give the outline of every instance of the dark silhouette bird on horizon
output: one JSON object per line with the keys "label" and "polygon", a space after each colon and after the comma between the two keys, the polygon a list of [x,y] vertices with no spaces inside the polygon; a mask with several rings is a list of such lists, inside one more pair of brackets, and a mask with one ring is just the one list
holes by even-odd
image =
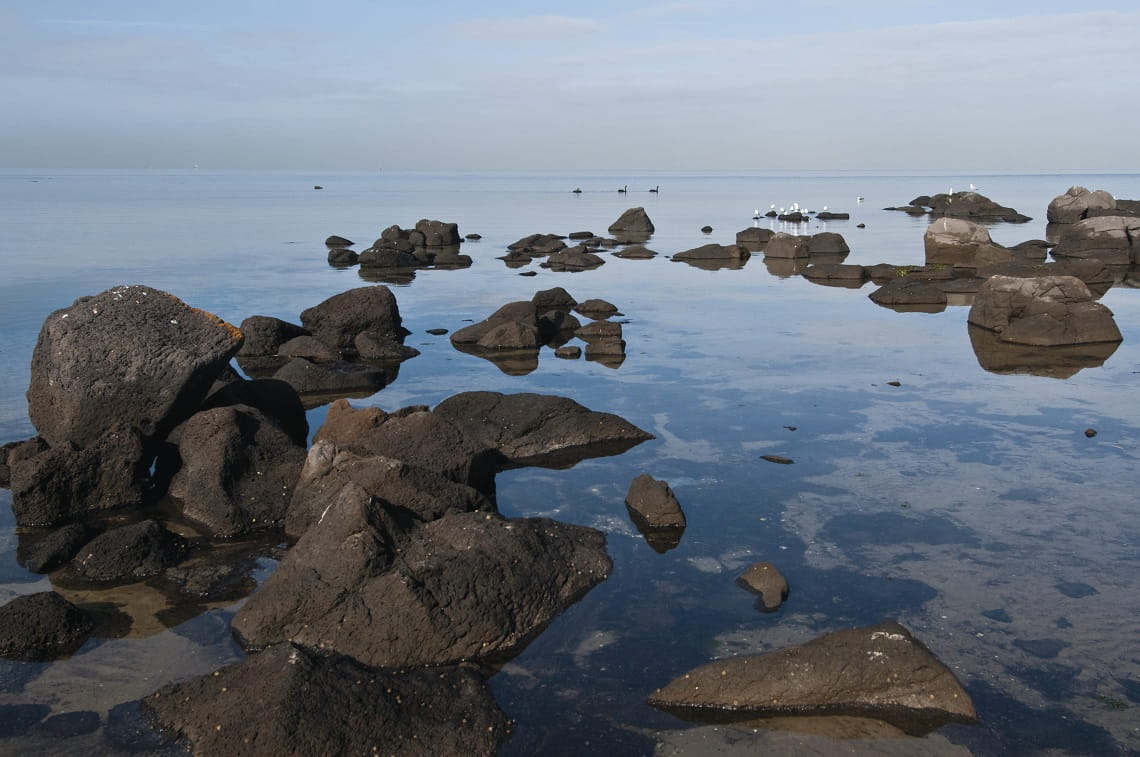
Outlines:
{"label": "dark silhouette bird on horizon", "polygon": [[626,193],[628,188],[628,185],[626,185],[616,191],[619,193]]}
{"label": "dark silhouette bird on horizon", "polygon": [[659,185],[649,190],[650,193],[658,193],[659,189]]}

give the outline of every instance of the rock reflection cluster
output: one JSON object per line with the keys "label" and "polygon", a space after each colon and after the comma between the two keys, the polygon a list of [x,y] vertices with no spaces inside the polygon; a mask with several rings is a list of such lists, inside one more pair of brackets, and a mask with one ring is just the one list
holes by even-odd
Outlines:
{"label": "rock reflection cluster", "polygon": [[[269,579],[233,620],[233,630],[256,655],[214,675],[176,685],[146,699],[143,707],[170,736],[189,739],[196,750],[308,753],[306,743],[402,751],[410,744],[491,754],[507,733],[506,721],[484,685],[488,670],[471,666],[505,660],[609,573],[611,566],[600,531],[546,519],[506,520],[495,511],[494,478],[501,469],[525,466],[568,467],[585,458],[618,453],[653,437],[617,416],[592,411],[568,399],[537,394],[460,393],[433,409],[413,406],[391,413],[336,402],[307,454],[308,429],[298,389],[279,379],[246,381],[227,365],[243,345],[243,331],[147,287],[119,287],[49,315],[37,345],[29,400],[40,437],[4,449],[13,485],[13,508],[22,526],[59,526],[22,551],[57,581],[76,589],[145,581],[183,593],[189,602],[230,600],[253,587],[247,579],[253,562],[210,562],[219,540],[284,529],[298,540]],[[249,321],[254,364],[264,366],[302,338],[339,358],[360,358],[366,344],[382,343],[401,360],[403,331],[395,300],[384,286],[346,292],[301,314],[302,326],[261,317]],[[90,635],[109,632],[98,616],[51,591],[14,600],[1,608],[0,657],[52,660],[73,653]],[[318,722],[302,698],[316,695],[343,708],[341,719]],[[581,310],[602,316],[616,314],[614,305],[594,298]],[[562,301],[564,293],[547,292],[536,302]]]}

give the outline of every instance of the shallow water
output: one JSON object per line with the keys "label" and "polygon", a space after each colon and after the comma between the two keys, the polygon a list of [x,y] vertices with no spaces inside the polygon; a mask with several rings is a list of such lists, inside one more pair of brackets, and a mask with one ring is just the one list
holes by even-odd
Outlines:
{"label": "shallow water", "polygon": [[[394,383],[354,405],[432,404],[463,390],[535,391],[569,396],[596,410],[618,413],[658,437],[620,456],[583,462],[569,470],[521,469],[498,476],[498,506],[508,516],[544,515],[604,530],[615,571],[491,679],[492,690],[514,724],[505,754],[728,753],[741,748],[827,753],[850,748],[887,753],[1119,753],[1140,749],[1139,529],[1135,493],[1140,409],[1131,397],[1140,374],[1140,299],[1128,286],[1113,287],[1101,300],[1114,311],[1125,341],[1103,362],[1064,378],[987,372],[974,354],[963,306],[935,314],[897,313],[869,302],[870,282],[859,290],[817,286],[796,275],[775,276],[757,255],[739,270],[704,271],[665,259],[608,261],[595,271],[521,277],[494,258],[530,232],[604,231],[626,207],[644,206],[658,228],[647,246],[666,255],[713,241],[727,244],[771,203],[852,212],[852,219],[788,229],[840,231],[853,249],[847,263],[922,264],[925,221],[880,208],[974,182],[982,193],[1035,218],[1029,224],[992,226],[996,242],[1045,238],[1045,206],[1073,183],[1140,198],[1140,175],[569,174],[397,174],[0,172],[0,304],[0,443],[32,436],[24,395],[35,334],[48,312],[117,284],[147,283],[235,323],[254,313],[297,321],[300,310],[364,282],[355,270],[329,269],[322,242],[330,233],[348,236],[362,249],[386,226],[435,217],[484,236],[462,248],[476,263],[459,271],[422,271],[395,292],[418,357],[403,364]],[[888,617],[900,620],[960,677],[979,709],[980,725],[946,727],[915,744],[847,724],[798,721],[732,731],[695,728],[643,704],[648,692],[712,657],[771,650]],[[76,656],[46,667],[0,661],[0,704],[44,704],[54,713],[110,708],[241,658],[226,629],[235,606],[170,609],[161,593],[143,588],[84,600],[119,606],[119,638],[91,640]],[[517,377],[424,331],[480,320],[500,305],[560,285],[580,300],[599,296],[620,306],[628,348],[620,368],[541,355],[536,371]],[[689,521],[678,547],[663,553],[652,550],[629,520],[623,502],[630,480],[643,471],[672,483]],[[8,491],[0,492],[0,601],[52,586],[20,566]],[[755,560],[772,560],[788,578],[792,593],[780,612],[761,614],[734,578]],[[0,752],[76,753],[108,749],[103,730],[62,739],[35,729],[0,741]],[[761,461],[765,453],[793,458],[792,466]],[[256,574],[263,579],[274,563],[266,551]],[[309,412],[314,431],[325,412]]]}

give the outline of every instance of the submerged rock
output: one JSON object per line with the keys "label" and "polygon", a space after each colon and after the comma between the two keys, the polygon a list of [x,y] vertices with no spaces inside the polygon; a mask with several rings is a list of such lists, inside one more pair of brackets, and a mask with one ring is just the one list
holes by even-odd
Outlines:
{"label": "submerged rock", "polygon": [[649,704],[691,720],[738,720],[782,714],[813,715],[817,714],[852,715],[882,719],[908,733],[919,735],[951,722],[974,723],[977,718],[973,703],[952,672],[937,660],[906,628],[890,620],[875,626],[834,632],[802,645],[767,654],[720,660],[698,667],[651,694]]}
{"label": "submerged rock", "polygon": [[46,661],[69,655],[81,646],[94,628],[94,622],[88,614],[53,591],[17,597],[0,608],[0,657],[17,660],[34,661]]}
{"label": "submerged rock", "polygon": [[156,726],[186,741],[195,754],[242,755],[392,754],[409,755],[493,755],[508,734],[507,718],[498,708],[482,677],[468,667],[428,668],[406,671],[376,670],[342,655],[324,655],[290,644],[281,644],[210,675],[167,686],[141,703]]}
{"label": "submerged rock", "polygon": [[1002,342],[1040,346],[1052,346],[1121,341],[1122,337],[1108,308],[1094,301],[1093,295],[1081,280],[1071,276],[1020,278],[997,275],[987,280],[978,291],[968,317],[969,323],[997,333]]}
{"label": "submerged rock", "polygon": [[138,580],[159,574],[166,568],[173,565],[182,558],[188,546],[183,538],[171,532],[154,520],[146,520],[141,522],[112,529],[101,534],[82,547],[72,562],[77,575],[87,580],[101,582],[113,582]]}
{"label": "submerged rock", "polygon": [[236,615],[232,626],[247,647],[260,647],[287,640],[318,649],[349,655],[371,666],[393,667],[448,664],[462,661],[501,660],[519,649],[532,635],[609,574],[611,564],[605,552],[603,535],[594,530],[543,519],[506,520],[492,513],[457,513],[405,530],[396,525],[390,514],[354,485],[349,485],[287,554],[278,568]]}
{"label": "submerged rock", "polygon": [[737,584],[758,595],[758,605],[762,610],[769,612],[776,611],[787,598],[789,590],[788,581],[777,568],[770,562],[761,561],[753,564],[737,579]]}

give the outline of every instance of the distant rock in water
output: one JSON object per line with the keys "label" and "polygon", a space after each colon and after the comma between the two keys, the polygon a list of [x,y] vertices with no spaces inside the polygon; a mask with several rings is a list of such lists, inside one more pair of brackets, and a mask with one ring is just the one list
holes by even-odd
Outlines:
{"label": "distant rock in water", "polygon": [[974,191],[943,193],[928,196],[924,195],[913,199],[907,206],[889,207],[888,210],[900,210],[921,215],[928,212],[935,217],[947,217],[962,218],[975,221],[1003,221],[1015,223],[1022,223],[1033,220],[1011,208],[1000,205],[989,198]]}
{"label": "distant rock in water", "polygon": [[629,208],[613,223],[607,228],[610,234],[651,234],[656,230],[643,207]]}

